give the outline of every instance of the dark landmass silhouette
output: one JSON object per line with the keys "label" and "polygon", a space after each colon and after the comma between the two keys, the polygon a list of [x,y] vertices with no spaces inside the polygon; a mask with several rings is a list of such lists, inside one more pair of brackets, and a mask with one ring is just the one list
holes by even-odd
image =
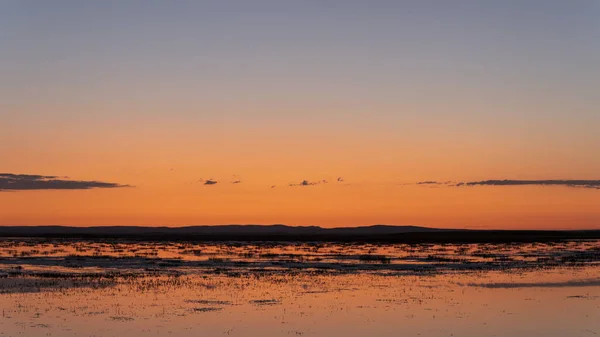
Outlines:
{"label": "dark landmass silhouette", "polygon": [[470,243],[493,242],[540,242],[591,239],[600,239],[600,230],[485,230],[445,229],[411,226],[400,226],[380,225],[356,227],[324,228],[316,226],[256,225],[215,225],[208,226],[164,227],[117,226],[72,227],[64,226],[0,226],[0,237],[68,238],[79,239],[99,239],[157,241],[290,241],[307,242],[312,241],[357,242],[416,243]]}

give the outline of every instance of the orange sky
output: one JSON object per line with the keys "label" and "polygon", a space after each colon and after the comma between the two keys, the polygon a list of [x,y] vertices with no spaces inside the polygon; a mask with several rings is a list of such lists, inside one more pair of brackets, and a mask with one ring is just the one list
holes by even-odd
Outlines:
{"label": "orange sky", "polygon": [[[257,223],[334,226],[389,224],[468,228],[600,228],[600,188],[558,186],[415,186],[421,180],[465,182],[495,179],[534,180],[600,180],[600,112],[600,65],[598,4],[529,6],[503,3],[472,6],[465,2],[451,6],[393,2],[383,8],[354,3],[335,8],[284,4],[274,7],[192,3],[178,6],[156,3],[140,8],[132,4],[72,3],[66,6],[14,2],[0,10],[0,74],[0,173],[66,176],[73,180],[110,182],[134,186],[115,189],[0,191],[0,224],[131,225],[167,225]],[[311,186],[288,186],[305,180],[330,182]],[[219,183],[206,187],[199,180],[214,179]]]}
{"label": "orange sky", "polygon": [[[600,221],[600,189],[554,186],[492,186],[462,187],[413,185],[419,181],[472,181],[490,179],[561,179],[567,176],[594,180],[598,159],[586,157],[585,142],[579,153],[570,148],[557,146],[545,153],[539,151],[535,132],[504,138],[491,130],[487,133],[440,129],[433,133],[423,130],[430,138],[421,137],[418,130],[399,135],[383,126],[378,133],[368,128],[340,127],[334,130],[318,127],[302,130],[290,129],[265,133],[245,126],[208,130],[206,134],[198,132],[201,126],[146,120],[146,124],[109,127],[103,124],[79,125],[75,122],[49,129],[29,130],[25,145],[3,148],[3,170],[7,172],[64,176],[77,180],[96,180],[134,185],[126,188],[58,191],[53,190],[0,192],[0,224],[129,225],[184,225],[245,223],[336,226],[388,224],[467,228],[598,228]],[[305,181],[329,181],[315,186],[288,186]],[[202,185],[201,179],[215,179],[219,184],[208,186]]]}
{"label": "orange sky", "polygon": [[74,191],[25,191],[0,193],[3,224],[135,225],[174,225],[246,223],[284,223],[294,225],[349,226],[380,223],[391,224],[410,224],[442,227],[477,228],[596,228],[600,213],[597,206],[600,199],[597,190],[567,187],[429,187],[382,182],[364,183],[348,181],[309,186],[293,187],[282,185],[272,188],[263,183],[243,182],[239,184],[221,183],[207,187],[199,183],[188,184],[172,174],[173,186],[142,185],[135,187],[118,189]]}

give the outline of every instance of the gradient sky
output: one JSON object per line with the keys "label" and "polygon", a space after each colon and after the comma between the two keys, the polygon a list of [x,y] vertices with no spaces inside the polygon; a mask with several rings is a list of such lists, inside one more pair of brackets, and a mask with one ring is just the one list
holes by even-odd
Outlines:
{"label": "gradient sky", "polygon": [[[0,224],[135,225],[174,225],[244,223],[284,223],[292,225],[353,226],[379,223],[474,228],[600,228],[600,188],[565,186],[483,186],[459,187],[443,184],[415,185],[418,181],[463,182],[493,179],[535,180],[546,179],[600,179],[600,2],[595,0],[551,1],[122,1],[8,1],[0,1],[0,172],[66,177],[71,180],[112,182],[132,186],[68,190],[21,190],[0,192]],[[303,180],[320,184],[302,186]],[[205,185],[210,178],[218,184]]]}

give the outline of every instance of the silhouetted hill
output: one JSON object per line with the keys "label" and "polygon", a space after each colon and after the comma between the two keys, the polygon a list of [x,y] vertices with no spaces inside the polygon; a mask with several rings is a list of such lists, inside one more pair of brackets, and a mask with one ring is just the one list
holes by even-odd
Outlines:
{"label": "silhouetted hill", "polygon": [[380,225],[360,227],[326,228],[315,226],[290,226],[278,224],[274,225],[227,225],[205,226],[165,227],[119,226],[70,227],[66,226],[0,226],[0,236],[36,236],[59,235],[95,235],[118,236],[123,235],[127,236],[136,235],[142,236],[153,235],[275,235],[319,235],[323,234],[334,235],[365,235],[392,234],[412,232],[438,231],[439,229],[411,226],[392,226]]}
{"label": "silhouetted hill", "polygon": [[117,226],[76,227],[58,226],[0,226],[0,237],[23,237],[89,239],[168,241],[296,241],[300,242],[317,241],[361,242],[420,243],[520,242],[540,242],[587,239],[600,239],[600,230],[543,231],[527,230],[475,230],[441,229],[412,226],[397,226],[379,225],[358,227],[328,228],[313,226],[259,225],[222,225],[214,226],[163,227]]}

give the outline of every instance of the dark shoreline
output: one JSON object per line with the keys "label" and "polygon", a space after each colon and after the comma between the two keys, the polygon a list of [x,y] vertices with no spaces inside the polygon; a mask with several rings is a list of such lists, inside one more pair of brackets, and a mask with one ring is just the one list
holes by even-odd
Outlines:
{"label": "dark shoreline", "polygon": [[291,242],[339,242],[408,243],[492,243],[553,242],[577,240],[600,240],[600,230],[469,230],[441,229],[407,226],[377,226],[345,228],[295,227],[280,225],[263,226],[259,225],[242,226],[238,225],[225,226],[160,227],[135,227],[131,226],[113,227],[15,226],[0,227],[0,238],[29,238],[142,241],[192,241],[196,242],[233,241],[260,242],[278,241]]}

